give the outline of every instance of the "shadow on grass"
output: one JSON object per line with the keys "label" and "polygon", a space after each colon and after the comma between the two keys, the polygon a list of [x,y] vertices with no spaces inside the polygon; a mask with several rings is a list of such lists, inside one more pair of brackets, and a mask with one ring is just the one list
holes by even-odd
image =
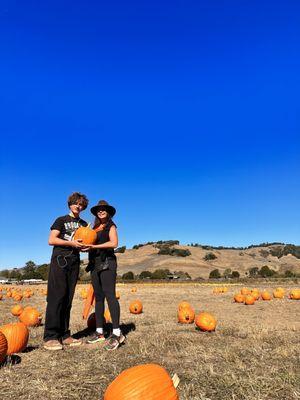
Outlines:
{"label": "shadow on grass", "polygon": [[22,352],[25,353],[29,353],[38,349],[40,347],[38,346],[29,346]]}
{"label": "shadow on grass", "polygon": [[0,368],[5,367],[7,367],[19,364],[21,363],[21,357],[17,355],[12,355],[10,356],[6,356],[6,357],[2,363],[0,363]]}
{"label": "shadow on grass", "polygon": [[[119,325],[122,332],[125,336],[128,335],[131,331],[135,331],[137,326],[133,323],[129,323],[125,324],[124,323]],[[96,329],[91,329],[87,328],[85,329],[80,331],[71,336],[75,338],[76,339],[80,339],[91,335],[95,330]],[[104,328],[105,336],[109,336],[112,331],[112,325],[113,324],[109,323],[104,325]]]}

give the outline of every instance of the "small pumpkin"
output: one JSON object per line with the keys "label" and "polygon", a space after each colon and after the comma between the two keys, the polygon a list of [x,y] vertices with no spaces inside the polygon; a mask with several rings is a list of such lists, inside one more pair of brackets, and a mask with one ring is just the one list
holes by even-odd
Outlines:
{"label": "small pumpkin", "polygon": [[1,331],[0,334],[0,364],[5,358],[7,353],[8,347],[8,345],[7,340],[5,336]]}
{"label": "small pumpkin", "polygon": [[246,295],[245,298],[245,305],[253,305],[255,303],[255,299],[252,295],[248,294],[250,295]]}
{"label": "small pumpkin", "polygon": [[241,294],[246,295],[252,294],[251,293],[251,292],[248,288],[244,287],[241,289]]}
{"label": "small pumpkin", "polygon": [[131,290],[132,293],[136,293],[137,292],[137,288],[135,287],[134,286]]}
{"label": "small pumpkin", "polygon": [[276,289],[273,292],[273,297],[277,299],[283,299],[284,297],[284,291]]}
{"label": "small pumpkin", "polygon": [[179,397],[175,388],[172,380],[167,371],[162,367],[156,364],[145,364],[132,367],[123,371],[107,388],[104,395],[104,400],[139,400],[143,399],[168,400],[179,400]]}
{"label": "small pumpkin", "polygon": [[0,332],[2,332],[5,336],[8,344],[7,355],[11,355],[14,353],[18,353],[22,351],[26,348],[28,341],[29,335],[29,331],[26,325],[20,322],[16,323],[12,323],[4,325],[0,327]]}
{"label": "small pumpkin", "polygon": [[289,297],[290,299],[295,300],[300,300],[300,289],[292,289],[290,292]]}
{"label": "small pumpkin", "polygon": [[11,312],[13,316],[19,316],[23,311],[23,310],[22,306],[18,305],[16,305],[11,308]]}
{"label": "small pumpkin", "polygon": [[244,303],[245,299],[245,296],[240,293],[237,293],[234,297],[234,301],[237,303]]}
{"label": "small pumpkin", "polygon": [[268,301],[272,299],[272,298],[271,294],[267,291],[266,290],[262,292],[261,295],[262,300]]}
{"label": "small pumpkin", "polygon": [[80,243],[87,245],[93,244],[96,242],[97,238],[97,233],[92,229],[89,226],[85,227],[81,226],[76,231],[74,235],[74,240],[79,240],[83,241]]}
{"label": "small pumpkin", "polygon": [[141,301],[139,300],[135,300],[131,302],[129,308],[130,313],[134,314],[138,314],[142,313],[143,309],[143,306]]}
{"label": "small pumpkin", "polygon": [[205,312],[203,312],[196,316],[195,321],[196,327],[202,331],[206,331],[210,332],[215,330],[216,328],[217,322],[215,318],[212,314]]}
{"label": "small pumpkin", "polygon": [[41,324],[41,316],[37,309],[31,308],[27,308],[20,314],[19,318],[20,322],[24,323],[27,326],[33,327],[38,326]]}
{"label": "small pumpkin", "polygon": [[194,310],[190,307],[191,308],[184,308],[180,310],[178,310],[178,322],[184,324],[189,324],[193,323],[195,318],[195,314]]}
{"label": "small pumpkin", "polygon": [[180,311],[186,308],[191,308],[191,304],[190,303],[186,301],[183,301],[179,303],[178,307],[178,311]]}

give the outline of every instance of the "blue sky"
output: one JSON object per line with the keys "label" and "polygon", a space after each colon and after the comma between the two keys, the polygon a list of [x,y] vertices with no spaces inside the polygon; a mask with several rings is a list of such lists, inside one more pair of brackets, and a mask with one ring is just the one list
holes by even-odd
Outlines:
{"label": "blue sky", "polygon": [[[71,191],[81,191],[87,195],[91,206],[104,198],[117,208],[116,222],[119,230],[120,244],[129,247],[137,243],[166,239],[177,239],[184,243],[196,242],[205,244],[242,246],[267,241],[281,241],[299,244],[300,152],[299,94],[300,90],[300,4],[295,1],[171,1],[131,2],[23,1],[0,1],[0,69],[1,195],[0,268],[23,266],[30,258],[37,263],[49,262],[51,250],[47,243],[50,225],[56,217],[67,213],[66,200]],[[89,221],[93,221],[88,210],[81,215]]]}

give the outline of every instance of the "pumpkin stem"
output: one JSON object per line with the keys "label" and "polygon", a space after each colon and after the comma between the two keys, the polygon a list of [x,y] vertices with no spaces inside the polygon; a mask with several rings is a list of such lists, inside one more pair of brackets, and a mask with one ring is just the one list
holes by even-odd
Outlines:
{"label": "pumpkin stem", "polygon": [[180,382],[180,379],[176,373],[175,373],[172,378],[173,384],[176,389],[179,384]]}

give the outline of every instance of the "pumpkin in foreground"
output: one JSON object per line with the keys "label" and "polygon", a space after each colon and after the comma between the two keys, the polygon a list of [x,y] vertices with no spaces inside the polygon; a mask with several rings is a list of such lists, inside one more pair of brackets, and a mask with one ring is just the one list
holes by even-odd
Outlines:
{"label": "pumpkin in foreground", "polygon": [[141,301],[139,300],[135,300],[131,302],[129,308],[130,313],[134,314],[138,314],[142,313],[143,309],[143,306]]}
{"label": "pumpkin in foreground", "polygon": [[195,321],[196,326],[202,331],[206,331],[210,332],[215,330],[217,323],[216,318],[215,320],[214,316],[209,313],[205,312],[203,312],[196,316]]}
{"label": "pumpkin in foreground", "polygon": [[41,324],[41,317],[39,311],[34,308],[25,308],[19,317],[20,322],[24,323],[27,326],[33,327],[38,326]]}
{"label": "pumpkin in foreground", "polygon": [[162,400],[180,400],[172,380],[167,371],[162,367],[156,364],[143,364],[145,365],[140,365],[124,370],[108,387],[104,395],[104,400],[145,400],[149,399]]}
{"label": "pumpkin in foreground", "polygon": [[8,345],[7,340],[5,336],[1,331],[0,334],[0,364],[5,358],[7,353],[8,347]]}
{"label": "pumpkin in foreground", "polygon": [[7,355],[11,355],[14,353],[18,353],[22,351],[26,348],[28,341],[29,335],[29,331],[27,327],[23,323],[19,322],[20,323],[12,323],[4,325],[0,327],[0,332],[2,332],[6,338],[8,344]]}

